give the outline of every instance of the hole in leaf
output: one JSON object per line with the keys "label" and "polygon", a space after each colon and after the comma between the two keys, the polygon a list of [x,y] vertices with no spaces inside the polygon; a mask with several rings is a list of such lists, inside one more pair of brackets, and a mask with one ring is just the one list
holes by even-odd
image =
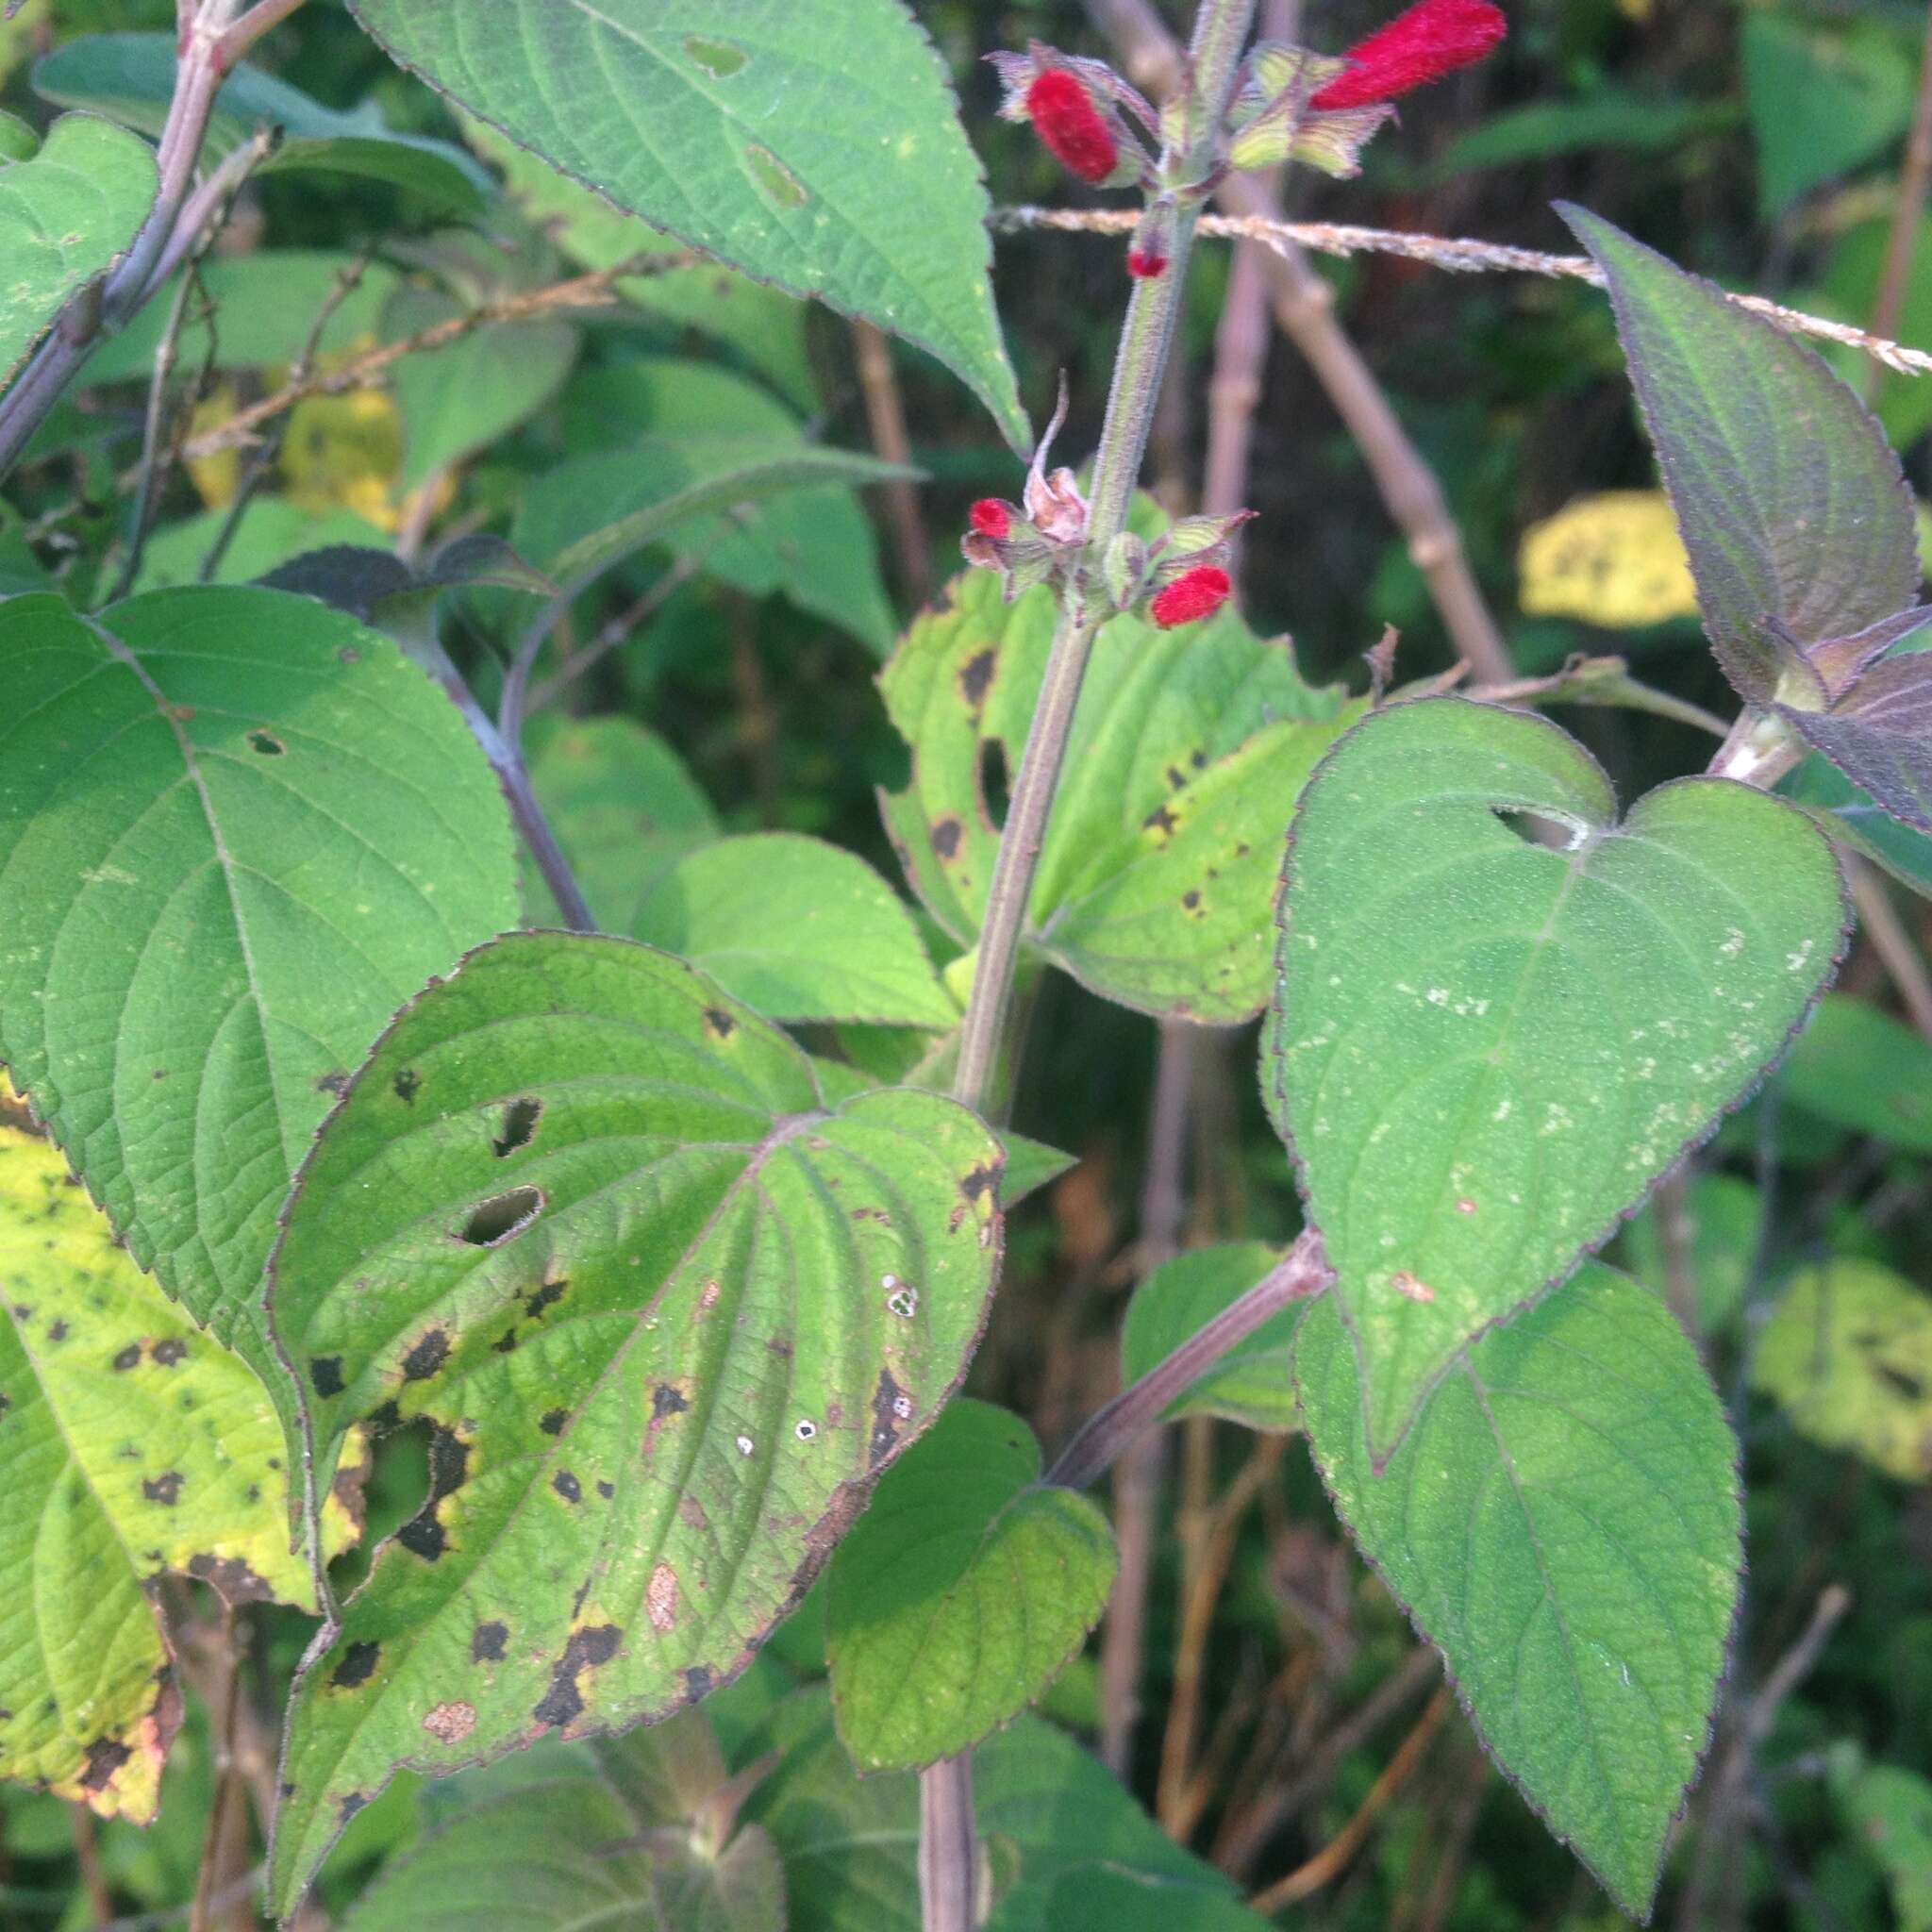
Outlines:
{"label": "hole in leaf", "polygon": [[1586,827],[1574,822],[1525,809],[1493,808],[1493,816],[1524,841],[1556,851],[1572,851],[1582,843],[1587,834]]}
{"label": "hole in leaf", "polygon": [[543,1192],[533,1187],[521,1187],[478,1203],[457,1234],[458,1240],[480,1247],[496,1247],[508,1241],[531,1225],[545,1206]]}
{"label": "hole in leaf", "polygon": [[690,58],[714,78],[724,78],[741,70],[747,62],[743,50],[728,42],[691,35],[686,37],[683,45]]}
{"label": "hole in leaf", "polygon": [[502,1158],[531,1142],[543,1104],[540,1098],[523,1097],[510,1102],[505,1111],[502,1132],[492,1142],[492,1150],[497,1158]]}
{"label": "hole in leaf", "polygon": [[994,829],[1004,829],[1010,799],[1009,778],[1004,743],[995,739],[986,739],[980,743],[977,779],[984,814]]}
{"label": "hole in leaf", "polygon": [[257,730],[248,734],[248,741],[252,748],[261,755],[275,757],[284,755],[286,748],[279,741],[264,730]]}

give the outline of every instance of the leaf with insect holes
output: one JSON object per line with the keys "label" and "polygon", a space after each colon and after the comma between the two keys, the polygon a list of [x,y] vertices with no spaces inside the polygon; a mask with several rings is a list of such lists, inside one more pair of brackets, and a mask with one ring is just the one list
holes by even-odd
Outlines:
{"label": "leaf with insect holes", "polygon": [[1332,1296],[1310,1305],[1296,1339],[1296,1377],[1305,1424],[1321,1474],[1359,1547],[1443,1659],[1489,1749],[1541,1817],[1576,1852],[1626,1912],[1646,1916],[1667,1837],[1706,1746],[1739,1595],[1741,1549],[1736,1443],[1695,1351],[1654,1293],[1593,1261],[1564,1287],[1457,1357],[1383,1473],[1375,1474],[1363,1424],[1363,1390],[1355,1348]]}
{"label": "leaf with insect holes", "polygon": [[1870,412],[1809,348],[1592,214],[1560,203],[1557,208],[1606,274],[1626,361],[1691,561],[1707,632],[1726,676],[1748,701],[1771,699],[1783,676],[1804,676],[1766,623],[1775,619],[1803,646],[1859,632],[1912,604],[1920,580],[1912,501],[1897,458]]}
{"label": "leaf with insect holes", "polygon": [[520,1762],[519,1774],[425,1822],[414,1846],[386,1863],[342,1921],[347,1932],[574,1932],[606,1922],[638,1932],[786,1932],[784,1872],[771,1836],[754,1824],[733,1830],[726,1771],[707,1716],[696,1709],[619,1739],[575,1746],[544,1745]]}
{"label": "leaf with insect holes", "polygon": [[300,1174],[272,1269],[272,1325],[305,1393],[316,1470],[325,1481],[344,1429],[362,1417],[429,1424],[431,1486],[421,1510],[388,1541],[294,1694],[271,1890],[290,1907],[348,1816],[404,1766],[437,1774],[499,1754],[546,1730],[614,1730],[682,1707],[738,1671],[814,1574],[881,1470],[938,1411],[960,1378],[983,1320],[998,1254],[998,1142],[964,1108],[924,1092],[882,1090],[828,1108],[803,1051],[688,964],[626,940],[540,932],[496,940],[405,1009],[354,1081]]}
{"label": "leaf with insect holes", "polygon": [[35,343],[75,293],[112,266],[128,250],[156,196],[158,178],[153,154],[144,142],[91,115],[72,114],[57,120],[38,152],[24,159],[0,163],[0,260],[6,264],[0,286],[0,391],[4,389]]}
{"label": "leaf with insect holes", "polygon": [[[1441,697],[1389,707],[1368,717],[1327,758],[1304,793],[1284,874],[1277,989],[1264,1047],[1263,1088],[1338,1278],[1332,1294],[1363,1363],[1370,1441],[1378,1459],[1389,1455],[1432,1384],[1472,1338],[1559,1281],[1777,1059],[1835,968],[1845,914],[1831,847],[1802,812],[1725,779],[1680,780],[1647,794],[1620,823],[1608,781],[1582,747],[1542,718]],[[1519,834],[1523,819],[1561,829],[1565,850]]]}
{"label": "leaf with insect holes", "polygon": [[[1126,1386],[1145,1375],[1269,1273],[1281,1260],[1280,1251],[1262,1242],[1230,1242],[1184,1252],[1155,1269],[1134,1291],[1122,1329],[1122,1381]],[[1280,1432],[1295,1429],[1298,1421],[1291,1371],[1294,1335],[1303,1310],[1298,1305],[1280,1311],[1235,1346],[1165,1409],[1165,1419],[1208,1414],[1260,1430]]]}
{"label": "leaf with insect holes", "polygon": [[[254,171],[259,174],[320,172],[406,189],[438,217],[471,217],[484,211],[494,185],[485,170],[452,142],[392,131],[373,100],[350,110],[331,109],[277,76],[244,62],[233,68],[216,98],[203,149],[203,163],[210,166],[245,142],[261,125],[280,130],[280,140]],[[175,33],[121,32],[81,36],[66,42],[36,63],[33,89],[44,99],[98,112],[151,137],[160,135],[175,93],[178,46]]]}
{"label": "leaf with insect holes", "polygon": [[308,599],[259,589],[193,588],[142,594],[87,620],[52,595],[0,604],[0,646],[10,703],[0,722],[0,1055],[143,1266],[220,1338],[279,1378],[259,1346],[256,1305],[277,1209],[316,1127],[395,1008],[466,950],[517,919],[510,828],[500,789],[475,741],[444,695],[385,638]]}
{"label": "leaf with insect holes", "polygon": [[[1304,778],[1352,714],[1339,691],[1307,686],[1286,641],[1258,640],[1233,611],[1169,632],[1130,615],[1106,625],[1093,649],[1031,902],[1028,938],[1095,993],[1140,1009],[1228,1025],[1253,1016],[1268,996],[1267,919],[1283,834]],[[967,572],[909,629],[879,678],[890,716],[913,754],[908,789],[880,798],[887,825],[911,884],[929,911],[963,946],[976,941],[999,841],[997,791],[1018,764],[1040,690],[1058,609],[1044,586],[1007,605],[994,572]]]}
{"label": "leaf with insect holes", "polygon": [[841,1737],[862,1771],[917,1769],[971,1747],[1035,1703],[1079,1648],[1105,1608],[1118,1565],[1111,1529],[1096,1505],[1072,1491],[1041,1485],[1040,1447],[1024,1420],[991,1404],[960,1399],[885,1477],[867,1511],[834,1554],[828,1576],[826,1655]]}
{"label": "leaf with insect holes", "polygon": [[[1004,1888],[986,1932],[1219,1932],[1244,1925],[1260,1932],[1266,1922],[1241,1911],[1231,1880],[1173,1841],[1091,1755],[1043,1718],[1025,1712],[974,1752],[976,1825]],[[918,1781],[908,1773],[881,1773],[860,1777],[836,1733],[825,1690],[816,1687],[794,1693],[773,1710],[738,1754],[745,1763],[773,1753],[776,1762],[746,1801],[744,1816],[772,1834],[785,1862],[790,1932],[920,1932]],[[1040,1896],[1066,1886],[1077,1909],[1082,1884],[1113,1876],[1125,1882],[1110,1898],[1122,1914],[1098,1926],[1085,1915],[1041,1916]]]}
{"label": "leaf with insect holes", "polygon": [[758,278],[874,322],[937,355],[983,400],[1016,451],[1030,444],[991,295],[986,190],[938,54],[899,0],[843,0],[836,10],[802,9],[785,0],[738,0],[724,12],[708,0],[353,0],[352,13],[399,63],[613,205]]}
{"label": "leaf with insect holes", "polygon": [[[269,1600],[316,1607],[308,1561],[290,1553],[282,1434],[259,1382],[142,1275],[0,1078],[0,1777],[28,1782],[112,1815],[146,1822],[157,1808],[160,1771],[181,1714],[152,1593],[163,1573],[205,1580],[231,1603]],[[350,1472],[325,1524],[332,1549],[350,1540],[356,1473]]]}
{"label": "leaf with insect holes", "polygon": [[1932,1296],[1875,1260],[1846,1257],[1803,1271],[1789,1283],[1758,1336],[1750,1369],[1754,1386],[1781,1403],[1803,1434],[1834,1449],[1850,1449],[1900,1481],[1920,1482],[1932,1475]]}

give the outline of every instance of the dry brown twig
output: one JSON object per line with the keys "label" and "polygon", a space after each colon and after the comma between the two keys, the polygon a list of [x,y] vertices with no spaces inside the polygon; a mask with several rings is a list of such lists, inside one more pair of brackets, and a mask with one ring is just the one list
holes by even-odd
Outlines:
{"label": "dry brown twig", "polygon": [[[1342,258],[1367,253],[1391,255],[1457,273],[1504,272],[1578,280],[1603,287],[1603,274],[1588,257],[1554,254],[1467,238],[1443,238],[1349,225],[1286,221],[1262,216],[1203,216],[1198,232],[1204,236],[1252,241],[1278,250],[1289,246]],[[1857,349],[1903,375],[1932,373],[1932,355],[1851,325],[1797,310],[1756,295],[1723,290],[1729,302],[1790,332]],[[1129,210],[1067,209],[1020,206],[996,210],[994,225],[1008,230],[1035,228],[1113,235],[1131,234],[1136,219]]]}

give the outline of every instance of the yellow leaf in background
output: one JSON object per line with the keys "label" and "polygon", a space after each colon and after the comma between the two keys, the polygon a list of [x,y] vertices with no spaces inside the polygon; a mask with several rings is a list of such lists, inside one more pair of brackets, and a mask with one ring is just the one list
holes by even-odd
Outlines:
{"label": "yellow leaf in background", "polygon": [[1932,507],[1921,499],[1916,506],[1916,524],[1920,560],[1923,578],[1932,582]]}
{"label": "yellow leaf in background", "polygon": [[[100,1815],[150,1819],[181,1707],[151,1595],[161,1574],[198,1577],[233,1603],[272,1599],[315,1609],[308,1562],[290,1550],[285,1439],[265,1390],[240,1358],[214,1341],[134,1263],[49,1141],[0,1077],[0,1774],[88,1805]],[[326,1514],[330,1545],[354,1539],[354,1476]]]}
{"label": "yellow leaf in background", "polygon": [[1646,23],[1652,19],[1655,11],[1655,0],[1617,0],[1618,10],[1630,20],[1637,23]]}
{"label": "yellow leaf in background", "polygon": [[[240,484],[242,454],[238,448],[187,460],[186,467],[190,477],[206,505],[212,508],[224,508],[233,500]],[[232,384],[217,384],[197,403],[191,416],[189,433],[192,438],[225,423],[240,408],[238,395]]]}
{"label": "yellow leaf in background", "polygon": [[1582,498],[1525,532],[1519,551],[1520,608],[1527,615],[1573,617],[1607,628],[1641,626],[1697,613],[1695,591],[1688,558],[1667,499],[1661,491],[1607,491]]}
{"label": "yellow leaf in background", "polygon": [[1761,1333],[1751,1374],[1755,1386],[1778,1400],[1803,1433],[1828,1447],[1852,1449],[1892,1476],[1914,1482],[1932,1476],[1932,1297],[1878,1262],[1843,1257],[1795,1275]]}
{"label": "yellow leaf in background", "polygon": [[0,0],[0,84],[4,84],[17,67],[23,64],[42,42],[37,30],[45,28],[48,15],[47,0],[27,0],[23,10],[8,19],[4,0]]}
{"label": "yellow leaf in background", "polygon": [[302,508],[317,512],[338,508],[348,508],[388,531],[399,527],[402,511],[393,492],[401,472],[404,442],[402,423],[392,399],[380,390],[357,390],[340,396],[311,396],[291,408],[280,458],[286,497]]}

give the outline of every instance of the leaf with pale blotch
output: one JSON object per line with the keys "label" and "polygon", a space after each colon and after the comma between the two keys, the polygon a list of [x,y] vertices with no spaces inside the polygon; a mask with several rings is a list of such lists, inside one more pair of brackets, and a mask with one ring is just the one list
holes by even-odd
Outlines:
{"label": "leaf with pale blotch", "polygon": [[[1270,1272],[1281,1258],[1279,1251],[1260,1241],[1220,1244],[1183,1253],[1158,1267],[1133,1292],[1122,1330],[1122,1379],[1127,1385],[1146,1374]],[[1292,1307],[1274,1316],[1230,1350],[1165,1410],[1167,1419],[1208,1414],[1261,1430],[1287,1431],[1298,1425],[1291,1370],[1293,1340],[1302,1310]]]}
{"label": "leaf with pale blotch", "polygon": [[784,1873],[772,1838],[756,1824],[732,1830],[724,1766],[705,1714],[691,1710],[654,1727],[591,1746],[546,1746],[524,1760],[513,1777],[434,1820],[414,1848],[386,1865],[342,1923],[350,1932],[574,1932],[606,1922],[634,1932],[786,1932]]}
{"label": "leaf with pale blotch", "polygon": [[1833,1449],[1850,1449],[1901,1481],[1917,1482],[1932,1476],[1932,1296],[1876,1261],[1846,1257],[1800,1273],[1789,1284],[1758,1337],[1752,1363],[1753,1385],[1781,1403],[1803,1434]]}
{"label": "leaf with pale blotch", "polygon": [[1668,497],[1659,491],[1618,491],[1582,497],[1524,531],[1518,555],[1519,602],[1526,615],[1574,617],[1603,627],[1644,626],[1696,614],[1698,606],[1689,560]]}
{"label": "leaf with pale blotch", "polygon": [[981,397],[1016,450],[1030,442],[988,284],[987,192],[939,57],[899,0],[842,0],[837,10],[801,9],[785,0],[738,0],[726,12],[700,0],[353,0],[354,15],[401,65],[617,207],[758,278],[871,320],[938,356]]}
{"label": "leaf with pale blotch", "polygon": [[508,811],[485,758],[447,698],[385,638],[308,599],[264,590],[211,588],[152,592],[84,620],[56,596],[20,597],[0,607],[9,706],[0,724],[0,1055],[140,1260],[197,1317],[262,1368],[255,1310],[276,1211],[314,1131],[396,1006],[517,915]]}
{"label": "leaf with pale blotch", "polygon": [[1811,744],[1901,824],[1920,833],[1932,834],[1932,656],[1916,654],[1885,660],[1865,673],[1838,705],[1826,712],[1779,706],[1779,713]]}
{"label": "leaf with pale blotch", "polygon": [[[1231,1880],[1174,1842],[1092,1756],[1040,1716],[1025,1712],[973,1754],[976,1823],[1001,1891],[987,1931],[1060,1932],[1059,1922],[1002,1917],[1008,1895],[1019,1906],[1063,1878],[1104,1871],[1124,1874],[1162,1899],[1169,1910],[1159,1923],[1174,1932],[1222,1932],[1225,1918],[1187,1914],[1237,1900]],[[918,1781],[908,1772],[859,1776],[835,1731],[826,1693],[816,1688],[795,1693],[774,1710],[740,1753],[747,1762],[772,1751],[778,1761],[746,1802],[745,1817],[770,1832],[785,1861],[790,1932],[921,1932],[916,1871],[920,1809]]]}
{"label": "leaf with pale blotch", "polygon": [[1118,1564],[1108,1519],[1090,1499],[1041,1483],[1040,1447],[1023,1420],[990,1404],[962,1400],[955,1403],[886,1477],[867,1510],[834,1556],[827,1583],[827,1657],[840,1735],[862,1771],[916,1769],[972,1747],[1035,1702],[1079,1648],[1104,1610]]}
{"label": "leaf with pale blotch", "polygon": [[1791,668],[1766,623],[1776,619],[1802,646],[1860,631],[1911,604],[1920,584],[1912,501],[1895,455],[1870,412],[1809,348],[1592,214],[1560,203],[1557,207],[1607,277],[1623,347],[1696,579],[1706,629],[1726,675],[1745,698],[1766,701]]}
{"label": "leaf with pale blotch", "polygon": [[1646,1914],[1666,1840],[1706,1745],[1739,1594],[1741,1551],[1735,1441],[1693,1348],[1652,1291],[1593,1261],[1557,1291],[1457,1357],[1383,1474],[1374,1474],[1362,1420],[1362,1388],[1355,1352],[1332,1296],[1310,1306],[1296,1341],[1297,1381],[1310,1445],[1341,1516],[1425,1638],[1437,1645],[1491,1752],[1557,1835],[1573,1847],[1627,1912]]}
{"label": "leaf with pale blotch", "polygon": [[0,391],[4,389],[28,352],[73,296],[127,252],[154,199],[158,178],[153,152],[136,137],[89,114],[61,116],[36,154],[0,168]]}
{"label": "leaf with pale blotch", "polygon": [[[1101,996],[1145,1010],[1225,1024],[1251,1018],[1268,995],[1267,920],[1284,832],[1303,780],[1350,715],[1340,691],[1307,687],[1285,641],[1261,641],[1230,609],[1205,623],[1164,632],[1131,615],[1112,619],[1094,645],[1030,906],[1028,935],[1054,960]],[[932,914],[962,946],[975,943],[999,841],[994,792],[1019,766],[1057,618],[1053,595],[1041,587],[1006,605],[996,573],[973,571],[960,577],[909,629],[879,679],[890,715],[913,754],[909,786],[880,803],[910,883]]]}
{"label": "leaf with pale blotch", "polygon": [[[288,1486],[281,1431],[257,1377],[175,1307],[115,1242],[108,1226],[0,1079],[0,1777],[24,1780],[112,1815],[149,1819],[181,1707],[151,1592],[163,1573],[202,1578],[233,1603],[272,1599],[315,1608],[308,1564],[289,1552]],[[335,1497],[325,1527],[331,1548],[348,1541],[353,1520]]]}
{"label": "leaf with pale blotch", "polygon": [[[1582,747],[1542,718],[1441,697],[1394,706],[1371,715],[1327,758],[1304,794],[1283,883],[1278,980],[1262,1081],[1338,1277],[1333,1294],[1362,1359],[1372,1444],[1386,1457],[1433,1382],[1468,1341],[1563,1277],[1776,1060],[1833,971],[1843,930],[1842,891],[1831,848],[1802,812],[1724,779],[1681,780],[1647,794],[1620,823],[1609,783]],[[1564,850],[1524,835],[1526,820],[1559,830]]]}
{"label": "leaf with pale blotch", "polygon": [[880,876],[858,857],[821,841],[791,833],[761,833],[720,840],[677,857],[658,873],[631,916],[630,934],[691,960],[752,1008],[778,1021],[864,1022],[941,1028],[958,1021],[958,1008],[940,984],[908,908]]}
{"label": "leaf with pale blotch", "polygon": [[627,940],[524,933],[488,944],[404,1011],[355,1079],[302,1171],[271,1273],[273,1326],[307,1396],[315,1466],[325,1481],[344,1428],[363,1416],[428,1423],[431,1489],[420,1511],[383,1545],[327,1646],[308,1667],[292,1704],[272,1883],[279,1907],[291,1906],[348,1815],[404,1765],[436,1774],[499,1754],[542,1732],[616,1729],[682,1707],[740,1669],[821,1564],[880,1471],[936,1414],[960,1378],[982,1321],[997,1258],[998,1143],[967,1110],[929,1093],[883,1090],[828,1108],[802,1050],[689,965]]}

